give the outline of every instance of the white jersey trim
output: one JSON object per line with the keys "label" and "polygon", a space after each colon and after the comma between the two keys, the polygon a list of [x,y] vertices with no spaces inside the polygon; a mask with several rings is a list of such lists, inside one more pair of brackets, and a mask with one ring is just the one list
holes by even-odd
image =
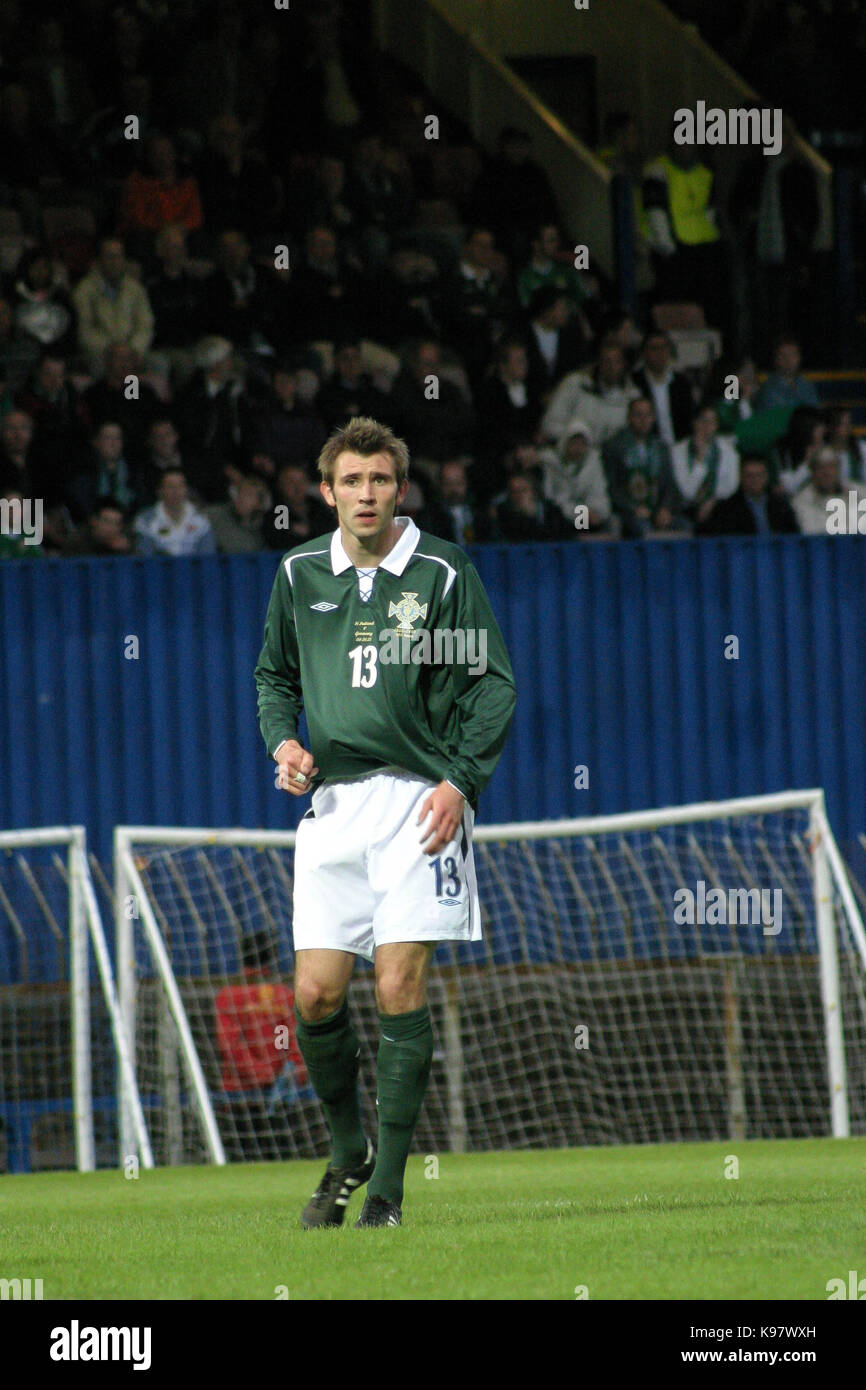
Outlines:
{"label": "white jersey trim", "polygon": [[327,549],[315,552],[307,552],[286,556],[284,561],[284,565],[290,585],[293,587],[293,583],[291,567],[293,561],[318,555],[327,554]]}

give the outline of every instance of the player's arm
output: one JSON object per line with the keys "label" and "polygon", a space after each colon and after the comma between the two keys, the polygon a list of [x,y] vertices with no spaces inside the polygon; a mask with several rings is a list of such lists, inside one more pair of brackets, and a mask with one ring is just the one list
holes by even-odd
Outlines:
{"label": "player's arm", "polygon": [[515,681],[502,635],[476,570],[469,564],[460,571],[439,620],[439,625],[454,630],[462,628],[468,639],[470,629],[475,633],[477,653],[484,652],[483,671],[473,675],[470,666],[456,663],[450,667],[454,700],[460,711],[459,753],[452,761],[442,782],[429,794],[420,808],[419,824],[423,824],[422,847],[427,856],[439,853],[458,833],[467,799],[474,806],[494,771],[506,739],[516,701]]}
{"label": "player's arm", "polygon": [[461,791],[473,806],[492,776],[506,741],[516,702],[515,682],[505,643],[477,571],[470,563],[461,568],[452,590],[453,604],[439,616],[441,626],[475,633],[478,653],[484,656],[475,675],[468,663],[454,663],[450,668],[454,700],[460,711],[459,751],[451,761],[445,780]]}
{"label": "player's arm", "polygon": [[274,584],[266,617],[264,641],[255,671],[260,728],[269,753],[277,761],[279,785],[294,795],[302,795],[308,790],[310,779],[317,772],[311,754],[305,751],[297,740],[298,723],[303,706],[299,657],[292,588],[284,566],[281,562]]}

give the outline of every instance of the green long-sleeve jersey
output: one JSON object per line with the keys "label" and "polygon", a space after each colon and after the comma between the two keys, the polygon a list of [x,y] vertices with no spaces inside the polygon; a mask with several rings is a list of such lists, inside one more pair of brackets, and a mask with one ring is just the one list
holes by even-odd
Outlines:
{"label": "green long-sleeve jersey", "polygon": [[255,672],[260,728],[271,756],[284,740],[296,738],[301,710],[305,709],[318,783],[393,767],[438,782],[446,779],[459,789],[473,806],[492,775],[506,739],[516,700],[514,679],[504,642],[476,569],[458,547],[419,530],[410,519],[400,518],[401,536],[375,572],[369,600],[362,599],[358,575],[344,549],[339,530],[291,550],[280,563],[266,618],[264,642]]}

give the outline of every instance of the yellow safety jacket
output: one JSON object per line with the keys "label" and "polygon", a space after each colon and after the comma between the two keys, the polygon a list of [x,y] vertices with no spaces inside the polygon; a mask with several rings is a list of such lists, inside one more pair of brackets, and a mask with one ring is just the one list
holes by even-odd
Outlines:
{"label": "yellow safety jacket", "polygon": [[718,241],[720,233],[707,212],[711,199],[713,184],[713,172],[700,162],[688,170],[682,169],[665,155],[657,163],[663,168],[667,182],[669,210],[673,232],[678,244],[695,245]]}

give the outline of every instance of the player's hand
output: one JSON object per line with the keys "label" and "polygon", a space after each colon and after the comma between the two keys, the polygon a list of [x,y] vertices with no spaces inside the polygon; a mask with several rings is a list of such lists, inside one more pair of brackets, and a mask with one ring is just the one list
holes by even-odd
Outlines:
{"label": "player's hand", "polygon": [[[320,770],[314,765],[313,755],[308,752],[295,740],[288,740],[278,751],[276,760],[278,768],[277,781],[278,786],[296,796],[304,795],[309,790],[311,778]],[[303,781],[297,780],[303,773]]]}
{"label": "player's hand", "polygon": [[464,796],[447,782],[443,781],[431,792],[422,805],[417,824],[421,825],[432,814],[431,822],[424,828],[420,840],[424,853],[430,856],[440,853],[455,837],[461,825],[465,800]]}

